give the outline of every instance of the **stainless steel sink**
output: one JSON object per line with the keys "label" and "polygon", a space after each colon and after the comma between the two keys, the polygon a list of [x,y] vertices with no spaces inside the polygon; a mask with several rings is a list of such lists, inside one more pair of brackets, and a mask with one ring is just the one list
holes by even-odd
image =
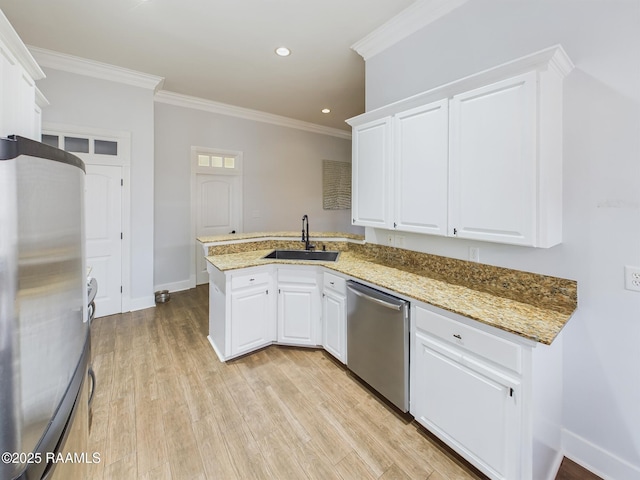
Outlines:
{"label": "stainless steel sink", "polygon": [[262,258],[268,259],[287,260],[305,260],[328,261],[337,261],[340,252],[334,251],[321,251],[299,250],[275,250]]}

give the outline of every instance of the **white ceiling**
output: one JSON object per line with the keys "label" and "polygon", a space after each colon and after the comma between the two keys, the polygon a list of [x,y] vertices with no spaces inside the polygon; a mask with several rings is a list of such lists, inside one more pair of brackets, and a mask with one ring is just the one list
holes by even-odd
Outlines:
{"label": "white ceiling", "polygon": [[[122,67],[166,78],[162,89],[178,93],[257,110],[330,127],[349,130],[343,120],[364,112],[364,60],[349,48],[416,0],[68,0],[0,0],[0,7],[24,42],[29,45]],[[292,50],[291,56],[281,59],[273,51],[283,44]],[[331,109],[330,115],[319,112],[326,107]]]}

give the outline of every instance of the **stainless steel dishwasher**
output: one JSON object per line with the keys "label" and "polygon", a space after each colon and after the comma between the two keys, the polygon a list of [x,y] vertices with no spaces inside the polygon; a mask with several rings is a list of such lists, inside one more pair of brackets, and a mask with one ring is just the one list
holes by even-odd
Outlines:
{"label": "stainless steel dishwasher", "polygon": [[347,320],[347,366],[353,372],[401,410],[407,413],[409,405],[409,302],[353,281],[348,281],[347,304],[348,311]]}

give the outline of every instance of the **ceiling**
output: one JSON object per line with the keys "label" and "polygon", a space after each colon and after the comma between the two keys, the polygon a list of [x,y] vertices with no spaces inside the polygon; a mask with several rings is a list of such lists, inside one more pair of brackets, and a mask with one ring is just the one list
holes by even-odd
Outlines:
{"label": "ceiling", "polygon": [[[292,118],[342,130],[350,130],[343,120],[364,112],[364,60],[349,47],[410,5],[414,0],[113,0],[106,1],[70,0],[0,0],[0,7],[24,42],[28,45],[118,66],[165,78],[163,89],[173,92]],[[274,54],[275,48],[285,45],[292,51],[291,56],[283,58]],[[320,113],[323,108],[332,109],[329,114]]]}

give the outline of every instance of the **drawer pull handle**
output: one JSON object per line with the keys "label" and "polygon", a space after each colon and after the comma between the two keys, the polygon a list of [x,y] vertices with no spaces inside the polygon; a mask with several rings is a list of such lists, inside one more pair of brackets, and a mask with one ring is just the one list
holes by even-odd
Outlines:
{"label": "drawer pull handle", "polygon": [[462,340],[462,339],[461,335],[457,334],[454,334],[453,337],[458,338],[456,339]]}
{"label": "drawer pull handle", "polygon": [[255,278],[250,278],[249,281],[251,282],[255,281]]}

